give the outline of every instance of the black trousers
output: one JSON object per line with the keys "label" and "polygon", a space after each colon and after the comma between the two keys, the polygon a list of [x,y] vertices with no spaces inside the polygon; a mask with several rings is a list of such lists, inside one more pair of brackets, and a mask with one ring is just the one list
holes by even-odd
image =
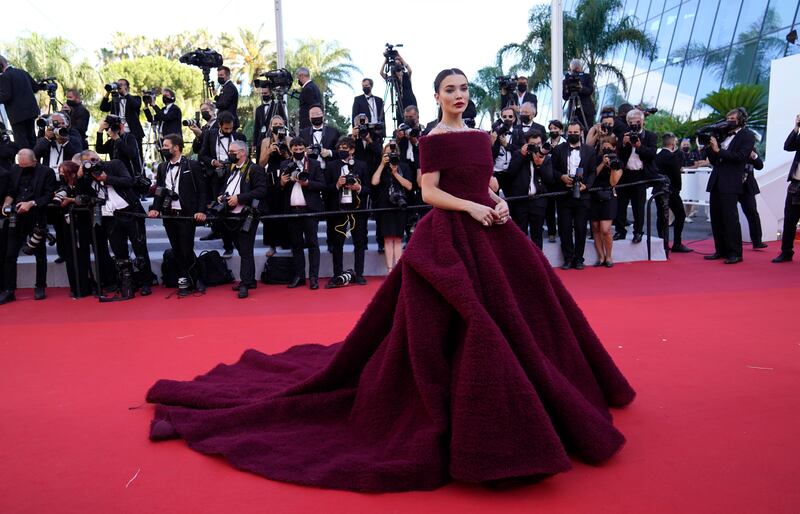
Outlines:
{"label": "black trousers", "polygon": [[514,203],[510,208],[510,213],[512,219],[526,235],[530,234],[531,240],[541,249],[543,246],[543,228],[546,215],[546,206],[541,204],[545,199],[537,200],[522,200]]}
{"label": "black trousers", "polygon": [[[196,226],[193,220],[179,219],[170,219],[168,218],[163,220],[163,225],[170,243],[171,248],[179,269],[179,276],[189,278],[192,283],[196,283],[197,278],[196,257],[194,250],[194,239],[196,230]],[[177,215],[189,215],[178,211],[174,211],[170,214]]]}
{"label": "black trousers", "polygon": [[564,261],[572,263],[584,262],[584,253],[587,234],[587,224],[589,209],[589,200],[577,200],[572,198],[558,197],[557,204],[559,235]]}
{"label": "black trousers", "polygon": [[[672,211],[674,215],[672,245],[682,245],[682,232],[685,224],[686,214],[683,202],[680,196],[680,192],[672,191],[669,195],[667,203],[668,209]],[[662,212],[663,205],[660,201],[656,200],[658,224],[657,228],[659,237],[663,238],[668,228],[668,212]]]}
{"label": "black trousers", "polygon": [[782,242],[781,249],[782,253],[789,255],[793,255],[793,248],[797,230],[797,225],[800,220],[800,204],[796,204],[792,203],[792,196],[787,193],[784,210],[784,221],[782,235]]}
{"label": "black trousers", "polygon": [[254,249],[256,236],[258,225],[257,221],[253,222],[249,231],[245,232],[241,230],[243,220],[232,218],[224,220],[224,229],[223,234],[226,234],[233,243],[240,257],[240,283],[249,287],[255,287],[257,284],[255,277],[255,264]]}
{"label": "black trousers", "polygon": [[90,253],[92,237],[91,230],[91,222],[89,213],[74,213],[69,223],[63,223],[63,235],[65,247],[64,259],[70,287],[71,296],[79,298],[91,295],[94,282],[92,275]]}
{"label": "black trousers", "polygon": [[99,279],[95,276],[95,281],[100,283],[101,287],[114,286],[118,283],[116,268],[113,258],[111,257],[109,239],[105,227],[101,224],[93,227],[97,241],[95,252],[95,257],[99,262]]}
{"label": "black trousers", "polygon": [[626,187],[617,189],[618,206],[617,215],[614,224],[616,233],[626,235],[627,233],[626,224],[628,203],[632,204],[633,216],[633,233],[642,236],[645,217],[646,189],[646,185],[638,185],[636,186]]}
{"label": "black trousers", "polygon": [[[4,259],[3,290],[12,291],[17,288],[17,262],[20,251],[35,227],[41,227],[46,229],[45,216],[38,208],[26,214],[18,214],[15,228],[7,227],[7,244]],[[46,242],[42,241],[36,248],[34,254],[36,262],[36,272],[35,287],[46,287],[47,262],[46,257]]]}
{"label": "black trousers", "polygon": [[349,228],[354,248],[354,270],[357,276],[363,276],[365,259],[365,252],[367,248],[368,238],[367,224],[368,218],[366,214],[356,214],[357,210],[350,215],[344,214],[331,217],[327,219],[327,235],[328,243],[333,259],[333,276],[339,275],[344,272],[343,263],[343,250],[346,239],[346,231],[348,223],[356,222]]}
{"label": "black trousers", "polygon": [[[308,248],[309,260],[309,277],[318,278],[320,259],[320,253],[317,233],[319,225],[319,218],[314,217],[289,218],[289,227],[294,264],[295,274],[297,278],[305,279],[305,263],[304,248]],[[294,213],[310,212],[304,207],[291,207],[289,212]]]}
{"label": "black trousers", "polygon": [[738,196],[738,201],[747,220],[749,229],[750,239],[753,244],[758,244],[762,242],[763,236],[761,222],[757,207],[756,196],[748,192],[744,192]]}
{"label": "black trousers", "polygon": [[14,136],[15,143],[22,149],[24,148],[33,149],[36,141],[35,130],[35,119],[30,119],[11,124],[11,128]]}
{"label": "black trousers", "polygon": [[102,222],[105,231],[112,251],[116,260],[129,259],[128,240],[135,256],[134,265],[135,270],[134,274],[137,286],[150,285],[156,277],[153,273],[147,247],[144,218],[127,215],[129,211],[116,211],[114,216],[104,216]]}
{"label": "black trousers", "polygon": [[741,229],[738,212],[738,194],[722,193],[713,190],[710,194],[710,210],[712,230],[715,246],[715,252],[724,257],[742,257],[742,244]]}
{"label": "black trousers", "polygon": [[556,197],[548,197],[545,217],[547,225],[547,230],[548,236],[553,236],[557,235],[556,210]]}

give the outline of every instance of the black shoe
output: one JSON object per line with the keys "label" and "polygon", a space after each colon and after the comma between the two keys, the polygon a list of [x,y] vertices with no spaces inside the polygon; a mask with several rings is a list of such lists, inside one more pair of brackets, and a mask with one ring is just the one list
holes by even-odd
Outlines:
{"label": "black shoe", "polygon": [[222,258],[226,259],[230,259],[231,258],[233,254],[233,250],[231,249],[226,249],[223,251]]}
{"label": "black shoe", "polygon": [[637,244],[641,242],[642,240],[642,234],[634,234],[633,238],[632,239],[632,243]]}
{"label": "black shoe", "polygon": [[704,256],[703,258],[706,260],[718,260],[723,258],[722,255],[721,255],[717,253],[712,253],[714,254]]}
{"label": "black shoe", "polygon": [[577,270],[583,270],[584,268],[584,263],[580,261],[579,261],[575,263],[573,267]]}
{"label": "black shoe", "polygon": [[8,303],[13,301],[16,299],[14,291],[3,291],[0,295],[0,305]]}
{"label": "black shoe", "polygon": [[588,232],[587,239],[590,240],[594,240],[593,234],[590,232],[589,234]]}
{"label": "black shoe", "polygon": [[768,248],[768,245],[766,243],[762,242],[752,243],[753,249],[763,249]]}
{"label": "black shoe", "polygon": [[606,268],[611,268],[614,266],[614,262],[611,260],[606,260],[604,264]]}
{"label": "black shoe", "polygon": [[205,293],[206,291],[206,286],[202,280],[201,279],[197,279],[195,286],[196,291],[199,293]]}
{"label": "black shoe", "polygon": [[605,261],[596,261],[593,265],[593,267],[600,267],[605,266]]}
{"label": "black shoe", "polygon": [[555,243],[556,241],[556,236],[554,235],[549,235],[548,237],[548,241],[551,243]]}
{"label": "black shoe", "polygon": [[785,253],[781,252],[776,258],[772,259],[772,261],[770,262],[776,263],[791,262],[793,258],[793,254],[789,253]]}
{"label": "black shoe", "polygon": [[309,287],[311,290],[315,290],[319,289],[318,278],[316,277],[310,277],[309,282],[310,282]]}
{"label": "black shoe", "polygon": [[625,240],[626,238],[626,234],[620,233],[619,234],[618,232],[614,234],[612,239],[615,241],[621,240]]}
{"label": "black shoe", "polygon": [[568,270],[572,268],[572,263],[568,261],[566,261],[562,264],[561,269],[564,270]]}
{"label": "black shoe", "polygon": [[243,299],[248,297],[249,293],[248,294],[248,289],[246,285],[240,285],[238,289],[238,295],[237,295],[239,299]]}
{"label": "black shoe", "polygon": [[287,285],[287,288],[296,288],[300,286],[305,285],[305,279],[296,277]]}
{"label": "black shoe", "polygon": [[55,260],[54,262],[57,264],[60,264],[65,262],[65,259],[60,256],[58,256]]}
{"label": "black shoe", "polygon": [[355,284],[363,286],[363,285],[367,285],[367,281],[364,277],[359,275],[359,276],[356,277],[354,281]]}
{"label": "black shoe", "polygon": [[743,261],[743,258],[739,256],[733,256],[726,259],[725,259],[724,263],[727,264],[735,264]]}
{"label": "black shoe", "polygon": [[325,288],[326,289],[330,289],[335,288],[337,287],[335,283],[333,278],[332,278],[326,283]]}
{"label": "black shoe", "polygon": [[384,254],[385,252],[384,246],[380,245],[379,245],[377,250],[379,254]]}
{"label": "black shoe", "polygon": [[35,287],[34,294],[34,299],[37,300],[42,300],[46,298],[45,289],[44,287]]}
{"label": "black shoe", "polygon": [[141,296],[147,296],[151,295],[152,291],[151,290],[151,286],[148,284],[146,284],[141,286],[140,293]]}
{"label": "black shoe", "polygon": [[694,250],[685,245],[681,244],[677,245],[673,245],[671,251],[674,253],[690,253],[694,251]]}
{"label": "black shoe", "polygon": [[199,238],[200,241],[209,241],[219,239],[221,239],[222,235],[218,232],[217,231],[213,231],[208,234]]}

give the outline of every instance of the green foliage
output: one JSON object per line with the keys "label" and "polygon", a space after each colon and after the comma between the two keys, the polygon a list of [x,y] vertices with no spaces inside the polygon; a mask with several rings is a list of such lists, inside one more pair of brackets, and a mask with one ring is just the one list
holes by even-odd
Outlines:
{"label": "green foliage", "polygon": [[660,112],[646,117],[646,128],[660,136],[667,132],[672,133],[681,138],[694,136],[694,130],[691,124],[687,123],[687,119],[680,116],[674,116],[666,112]]}
{"label": "green foliage", "polygon": [[744,108],[748,114],[748,126],[755,131],[764,132],[767,124],[768,94],[767,88],[761,84],[741,84],[729,89],[724,88],[710,94],[701,100],[698,104],[710,106],[713,110],[706,119],[696,122],[702,124],[725,117],[729,111],[738,107]]}
{"label": "green foliage", "polygon": [[489,66],[479,69],[476,76],[469,84],[470,92],[470,96],[476,106],[477,112],[489,116],[490,122],[496,119],[499,115],[498,111],[501,101],[498,86],[495,77],[504,75],[500,66]]}
{"label": "green foliage", "polygon": [[330,90],[326,90],[324,94],[325,108],[325,123],[339,130],[344,135],[349,134],[352,125],[348,112],[346,115],[341,113],[339,107]]}
{"label": "green foliage", "polygon": [[342,46],[336,41],[326,41],[315,39],[311,39],[303,41],[299,41],[296,48],[287,50],[286,61],[287,69],[294,71],[299,67],[304,66],[309,69],[312,79],[323,92],[329,89],[334,84],[344,85],[352,89],[351,79],[352,74],[362,72],[357,66],[353,65],[350,51]]}

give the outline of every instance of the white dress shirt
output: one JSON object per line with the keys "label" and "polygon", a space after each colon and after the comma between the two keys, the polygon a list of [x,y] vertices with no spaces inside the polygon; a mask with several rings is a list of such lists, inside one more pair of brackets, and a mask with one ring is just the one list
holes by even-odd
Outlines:
{"label": "white dress shirt", "polygon": [[[231,196],[239,195],[241,191],[241,183],[243,176],[243,170],[238,167],[234,167],[231,172],[226,184],[226,193]],[[244,207],[240,204],[231,210],[232,213],[240,213]]]}
{"label": "white dress shirt", "polygon": [[[176,194],[179,194],[181,167],[181,162],[179,158],[177,162],[169,162],[166,167],[165,186]],[[182,207],[179,199],[174,199],[171,204],[171,208],[174,210],[180,210]]]}

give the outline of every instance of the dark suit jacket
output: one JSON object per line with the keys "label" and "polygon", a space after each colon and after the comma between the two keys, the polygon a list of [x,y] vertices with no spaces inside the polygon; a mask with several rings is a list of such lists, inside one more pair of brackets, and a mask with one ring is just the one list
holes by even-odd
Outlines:
{"label": "dark suit jacket", "polygon": [[299,127],[301,130],[311,126],[309,118],[309,111],[311,106],[315,104],[322,105],[322,95],[319,88],[313,81],[310,81],[301,87],[299,98],[299,111],[298,115],[299,121]]}
{"label": "dark suit jacket", "polygon": [[5,72],[0,75],[0,103],[4,104],[9,120],[13,124],[36,118],[41,114],[36,97],[34,93],[40,89],[27,71],[8,66]]}
{"label": "dark suit jacket", "polygon": [[[57,188],[57,182],[53,171],[48,167],[41,164],[37,164],[34,170],[33,187],[34,194],[33,199],[39,207],[43,209],[52,200],[54,192]],[[14,165],[11,169],[9,175],[9,185],[7,195],[13,198],[15,202],[19,201],[17,197],[19,193],[19,186],[22,170],[18,165]]]}
{"label": "dark suit jacket", "polygon": [[[139,140],[144,139],[144,132],[140,120],[140,114],[142,102],[141,97],[128,94],[124,97],[120,96],[120,100],[126,99],[125,112],[125,119],[128,130],[133,135]],[[100,109],[102,112],[106,112],[117,115],[117,112],[112,112],[113,108],[113,102],[110,97],[105,97],[101,100]]]}
{"label": "dark suit jacket", "polygon": [[665,148],[657,154],[655,161],[658,171],[669,179],[672,191],[676,192],[680,192],[682,187],[682,174],[681,170],[683,166],[683,152],[679,150],[673,152]]}
{"label": "dark suit jacket", "polygon": [[[33,149],[34,153],[42,165],[49,166],[50,151],[51,147],[56,144],[56,140],[51,141],[43,137],[38,139]],[[70,139],[63,148],[62,153],[62,162],[64,162],[72,159],[75,154],[81,152],[81,149],[74,140]]]}
{"label": "dark suit jacket", "polygon": [[237,111],[238,105],[239,93],[235,85],[230,80],[223,85],[219,94],[215,96],[215,101],[217,109],[217,117],[222,111],[230,112],[234,118],[234,128],[239,127],[239,121]]}
{"label": "dark suit jacket", "polygon": [[[213,131],[209,130],[204,137],[201,149],[199,153],[198,159],[206,168],[211,168],[211,162],[217,158],[217,144],[219,137],[219,129]],[[232,134],[232,140],[246,141],[246,137],[242,133],[234,131]]]}
{"label": "dark suit jacket", "polygon": [[[341,174],[341,169],[345,164],[340,158],[327,164],[324,174],[326,183],[325,202],[325,206],[326,210],[339,210],[341,191],[336,188],[336,184]],[[354,160],[354,164],[349,167],[349,172],[355,175],[361,186],[360,192],[353,192],[353,206],[364,210],[367,206],[367,200],[369,193],[371,177],[364,162],[358,160]]]}
{"label": "dark suit jacket", "polygon": [[512,142],[516,148],[520,148],[525,142],[527,135],[532,131],[538,131],[542,136],[542,141],[546,140],[547,131],[545,127],[537,123],[532,121],[528,132],[523,132],[522,125],[515,125],[512,130]]}
{"label": "dark suit jacket", "polygon": [[748,128],[742,128],[733,138],[727,150],[721,148],[722,141],[719,141],[720,150],[717,154],[709,149],[708,156],[712,169],[707,186],[707,191],[728,194],[741,194],[746,176],[745,166],[750,160],[750,156],[755,144],[755,135]]}
{"label": "dark suit jacket", "polygon": [[[337,143],[342,134],[335,128],[324,124],[322,131],[321,146],[327,149],[335,152]],[[306,143],[309,147],[313,144],[312,129],[310,126],[301,130],[299,135]],[[336,157],[334,157],[325,160],[332,160]]]}
{"label": "dark suit jacket", "polygon": [[76,129],[82,141],[82,149],[88,149],[87,131],[90,119],[90,113],[81,102],[77,106],[70,108],[69,112],[72,128]]}
{"label": "dark suit jacket", "polygon": [[[511,106],[521,106],[521,103],[519,103],[518,95],[515,88],[502,98],[503,108]],[[538,109],[538,100],[536,95],[530,91],[526,91],[523,97],[522,103],[531,103]]]}
{"label": "dark suit jacket", "polygon": [[108,139],[104,144],[102,132],[98,132],[97,135],[95,149],[97,153],[103,153],[109,155],[111,159],[119,159],[124,165],[132,177],[143,173],[143,169],[138,145],[134,138],[134,134],[123,134],[116,140]]}
{"label": "dark suit jacket", "polygon": [[[515,151],[512,157],[508,170],[509,179],[506,193],[510,196],[521,196],[528,195],[531,177],[531,165],[532,161],[530,156],[523,156],[520,151]],[[534,167],[534,182],[536,186],[537,193],[547,193],[554,184],[554,174],[552,166],[552,159],[548,154],[540,167]],[[535,206],[545,209],[547,205],[548,198],[536,198],[532,200]],[[519,202],[512,202],[512,206],[518,203]]]}
{"label": "dark suit jacket", "polygon": [[[399,154],[401,162],[405,162],[409,167],[411,172],[415,177],[419,163],[419,143],[415,146],[412,145],[412,153],[414,157],[413,163],[407,157],[408,147],[411,143],[409,137],[404,137],[397,140]],[[416,183],[416,179],[411,181]]]}
{"label": "dark suit jacket", "polygon": [[788,152],[794,151],[795,153],[787,179],[787,181],[791,181],[794,173],[800,165],[800,134],[794,128],[789,134],[784,145],[784,150]]}
{"label": "dark suit jacket", "polygon": [[[302,189],[308,211],[313,212],[320,212],[323,208],[323,203],[321,195],[326,188],[326,182],[324,174],[318,162],[306,158],[304,161],[306,168],[310,175],[308,185]],[[284,207],[287,211],[290,207],[291,192],[295,183],[290,181],[282,189],[284,201]],[[283,161],[282,166],[288,163],[290,161]]]}
{"label": "dark suit jacket", "polygon": [[618,146],[617,151],[624,168],[623,176],[620,180],[620,184],[628,183],[658,176],[658,171],[655,160],[657,151],[657,138],[656,134],[647,130],[643,130],[640,134],[641,146],[635,150],[643,164],[642,172],[631,171],[627,168],[629,160],[633,152],[633,146],[623,145],[622,138],[618,142]]}
{"label": "dark suit jacket", "polygon": [[0,167],[0,202],[4,201],[4,200],[8,195],[10,191],[11,183],[10,181],[11,177],[11,171],[5,168]]}
{"label": "dark suit jacket", "polygon": [[133,189],[136,183],[135,179],[130,173],[124,163],[118,159],[113,159],[100,165],[107,175],[105,185],[112,186],[116,192],[129,204],[128,210],[140,213],[145,213],[137,194]]}
{"label": "dark suit jacket", "polygon": [[[252,162],[249,168],[241,180],[240,187],[240,192],[238,196],[238,201],[240,205],[250,205],[255,198],[262,202],[266,198],[267,192],[267,179],[266,174],[263,168]],[[233,168],[232,166],[228,166],[217,187],[217,196],[224,195],[228,180],[230,178]]]}
{"label": "dark suit jacket", "polygon": [[373,95],[375,101],[375,105],[378,117],[378,119],[372,119],[368,101],[365,94],[354,97],[354,100],[352,111],[351,122],[354,123],[356,118],[359,114],[366,114],[370,123],[384,123],[384,103],[382,99]]}
{"label": "dark suit jacket", "polygon": [[763,160],[759,157],[755,159],[751,159],[748,163],[745,169],[746,171],[746,177],[744,185],[744,193],[752,195],[760,194],[760,189],[754,175],[754,170],[762,170],[764,166]]}
{"label": "dark suit jacket", "polygon": [[[178,194],[182,209],[188,211],[193,214],[200,212],[205,212],[207,203],[205,181],[202,167],[198,161],[188,159],[183,155],[179,161],[180,171],[178,175]],[[166,187],[167,162],[162,162],[157,166],[156,175],[156,185],[160,187]],[[160,210],[161,206],[157,206],[156,210]],[[175,173],[174,169],[171,173]]]}
{"label": "dark suit jacket", "polygon": [[147,106],[144,110],[146,119],[151,123],[162,123],[160,131],[162,136],[173,134],[182,135],[182,111],[175,103],[165,113],[164,109],[154,104],[153,107],[154,115]]}
{"label": "dark suit jacket", "polygon": [[271,116],[268,115],[267,111],[272,110],[274,115],[279,115],[283,118],[284,122],[288,124],[288,116],[283,108],[276,106],[276,102],[270,102],[270,104],[262,104],[257,107],[254,112],[254,122],[252,140],[255,152],[255,160],[258,161],[260,157],[261,144],[264,138],[269,135]]}
{"label": "dark suit jacket", "polygon": [[201,129],[201,136],[196,136],[192,144],[192,153],[199,156],[202,148],[204,139],[208,133],[218,133],[219,129],[215,118],[210,123],[206,123]]}
{"label": "dark suit jacket", "polygon": [[[578,95],[588,127],[594,125],[595,109],[593,100],[594,86],[594,81],[592,76],[585,72],[580,78],[581,89]],[[562,97],[565,101],[570,98],[570,94],[566,87],[564,82],[562,82]]]}
{"label": "dark suit jacket", "polygon": [[[581,195],[581,201],[590,202],[590,196],[588,189],[591,188],[594,182],[598,160],[595,149],[591,146],[582,144],[580,146],[580,166],[583,170],[583,181],[587,188]],[[572,191],[561,180],[561,176],[568,174],[568,159],[571,146],[565,142],[556,147],[550,154],[552,159],[554,191]],[[561,196],[557,197],[557,201],[563,201],[567,199],[573,200],[569,195],[566,197]]]}

